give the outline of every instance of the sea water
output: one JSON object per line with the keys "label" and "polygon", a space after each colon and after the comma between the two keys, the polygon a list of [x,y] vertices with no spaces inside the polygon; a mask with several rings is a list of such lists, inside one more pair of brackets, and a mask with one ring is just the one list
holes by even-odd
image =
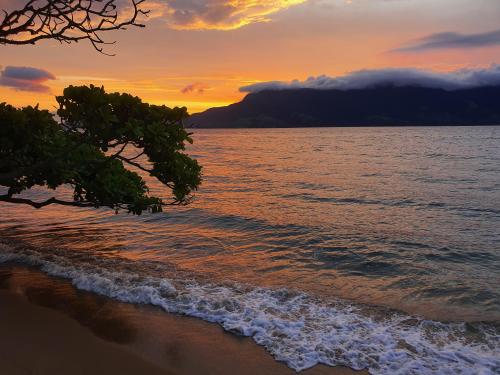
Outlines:
{"label": "sea water", "polygon": [[[104,209],[96,210],[51,206],[38,210],[26,206],[2,204],[0,215],[0,262],[14,262],[35,266],[50,274],[70,279],[76,287],[128,302],[157,305],[166,311],[196,317],[219,324],[232,333],[250,336],[278,360],[299,371],[320,363],[369,369],[372,374],[496,374],[500,372],[500,127],[394,127],[390,128],[345,128],[194,130],[195,143],[187,151],[203,165],[204,181],[192,204],[153,215],[133,216]],[[168,190],[151,180],[153,194],[168,196]],[[39,189],[27,195],[39,199],[49,195]]]}

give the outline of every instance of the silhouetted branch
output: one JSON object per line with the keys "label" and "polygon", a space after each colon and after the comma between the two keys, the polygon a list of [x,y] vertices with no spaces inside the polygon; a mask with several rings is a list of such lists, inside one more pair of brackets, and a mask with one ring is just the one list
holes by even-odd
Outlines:
{"label": "silhouetted branch", "polygon": [[143,151],[141,152],[135,156],[131,158],[128,158],[128,161],[132,161],[137,159],[146,153]]}
{"label": "silhouetted branch", "polygon": [[[138,155],[132,158],[128,158],[120,155],[120,153],[118,153],[114,155],[113,156],[127,164],[128,164],[150,174],[150,175],[155,176],[155,174],[154,170],[145,168],[140,164],[132,160],[136,159],[143,154],[145,153],[143,152]],[[163,182],[163,184],[172,189],[175,187],[172,184],[167,182]]]}
{"label": "silhouetted branch", "polygon": [[[8,194],[6,195],[0,195],[0,202],[4,202],[18,204],[25,204],[33,207],[39,209],[49,205],[56,204],[60,205],[76,207],[85,208],[95,208],[96,204],[91,202],[69,201],[64,201],[53,197],[44,201],[38,202],[29,199],[12,197],[12,196]],[[165,207],[170,206],[183,206],[189,204],[190,200],[180,201],[176,201],[166,203],[162,201],[161,206]],[[117,209],[117,208],[124,209],[128,208],[126,202],[121,204],[116,204],[110,207]]]}
{"label": "silhouetted branch", "polygon": [[95,207],[95,204],[87,202],[71,201],[64,201],[57,199],[53,197],[45,201],[40,202],[36,202],[29,199],[13,197],[9,195],[0,195],[0,201],[11,203],[26,204],[38,209],[52,204],[56,204],[68,206],[83,207]]}
{"label": "silhouetted branch", "polygon": [[115,154],[114,156],[120,160],[141,170],[150,174],[153,173],[153,170],[148,169],[144,167],[140,164],[132,161],[132,159],[129,159],[120,155],[121,154]]}
{"label": "silhouetted branch", "polygon": [[122,146],[115,154],[111,155],[112,158],[115,158],[121,155],[121,154],[125,149],[129,143],[127,142],[125,142]]}
{"label": "silhouetted branch", "polygon": [[83,40],[88,40],[98,52],[104,53],[102,45],[115,43],[105,41],[100,37],[101,32],[123,29],[130,25],[140,27],[146,26],[138,22],[138,17],[142,15],[146,16],[150,12],[140,8],[145,0],[130,0],[130,7],[126,7],[119,15],[116,0],[31,0],[21,9],[10,12],[3,10],[4,17],[0,24],[0,44],[22,45],[33,44],[46,39],[51,39],[67,43],[77,42]]}

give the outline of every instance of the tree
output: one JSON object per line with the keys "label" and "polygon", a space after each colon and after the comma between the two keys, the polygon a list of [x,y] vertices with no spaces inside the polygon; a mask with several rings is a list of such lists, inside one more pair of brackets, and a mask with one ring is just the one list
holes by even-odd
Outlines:
{"label": "tree", "polygon": [[42,40],[51,39],[67,43],[77,42],[83,40],[88,40],[96,50],[103,53],[103,44],[113,44],[102,40],[101,33],[114,30],[124,29],[128,26],[145,27],[137,21],[139,16],[148,14],[147,10],[141,8],[145,0],[131,0],[128,6],[124,2],[120,13],[118,11],[117,0],[29,0],[23,8],[8,12],[3,9],[4,17],[0,24],[0,44],[8,44],[19,45],[34,44]]}
{"label": "tree", "polygon": [[[188,203],[201,181],[201,168],[197,162],[184,153],[186,143],[192,143],[190,135],[184,128],[182,122],[187,116],[187,108],[171,108],[144,103],[138,98],[128,94],[106,93],[103,87],[69,86],[56,98],[59,105],[57,113],[58,120],[46,110],[30,106],[18,109],[4,103],[0,104],[0,184],[6,193],[0,196],[0,201],[30,205],[39,208],[52,204],[82,207],[109,207],[116,210],[125,209],[132,214],[140,214],[144,211],[159,212],[165,205],[180,205]],[[71,187],[73,200],[61,200],[54,197],[41,202],[17,196],[21,193],[36,186],[43,186],[54,190],[61,186]],[[141,174],[149,174],[171,190],[171,197],[167,199],[150,195],[148,186]]]}

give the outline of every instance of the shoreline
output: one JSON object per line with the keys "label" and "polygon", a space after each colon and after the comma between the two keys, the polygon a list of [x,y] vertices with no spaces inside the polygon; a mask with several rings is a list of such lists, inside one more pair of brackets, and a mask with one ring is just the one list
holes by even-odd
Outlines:
{"label": "shoreline", "polygon": [[[88,292],[77,290],[69,281],[49,276],[37,270],[17,265],[2,265],[0,269],[0,311],[0,368],[3,375],[31,374],[108,374],[112,373],[129,374],[232,374],[236,369],[239,374],[292,374],[297,373],[278,361],[250,339],[225,332],[220,326],[193,318],[171,314],[153,306],[127,304]],[[300,373],[306,375],[343,375],[368,374],[368,371],[356,371],[342,367],[329,367],[319,365]]]}

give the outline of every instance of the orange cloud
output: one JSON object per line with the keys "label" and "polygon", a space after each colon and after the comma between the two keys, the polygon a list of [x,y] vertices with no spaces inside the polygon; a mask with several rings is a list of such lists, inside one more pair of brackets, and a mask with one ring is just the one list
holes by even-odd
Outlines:
{"label": "orange cloud", "polygon": [[151,14],[153,18],[161,18],[165,19],[170,28],[181,30],[233,30],[253,23],[270,21],[270,15],[292,6],[306,2],[308,0],[263,0],[259,1],[255,0],[168,0],[163,2],[147,3],[153,10]]}

